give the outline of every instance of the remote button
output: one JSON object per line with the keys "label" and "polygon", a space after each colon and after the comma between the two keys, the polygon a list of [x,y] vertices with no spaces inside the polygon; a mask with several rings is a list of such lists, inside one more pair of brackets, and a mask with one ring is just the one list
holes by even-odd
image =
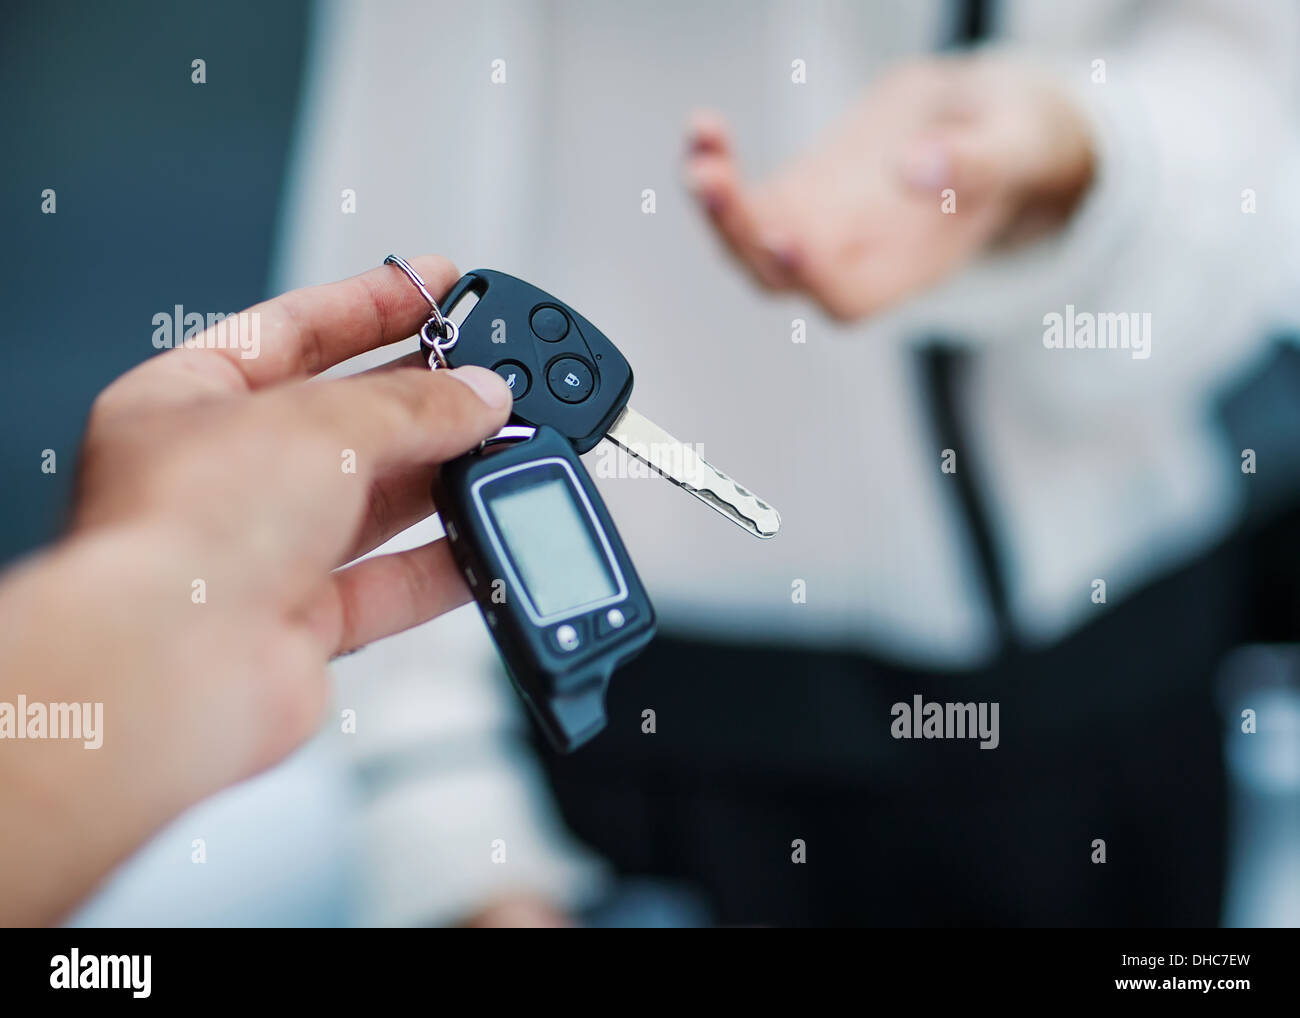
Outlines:
{"label": "remote button", "polygon": [[585,362],[573,357],[562,357],[552,364],[547,373],[548,386],[555,396],[566,403],[580,403],[590,396],[594,388],[594,378],[591,370]]}
{"label": "remote button", "polygon": [[602,638],[607,636],[623,628],[629,621],[635,617],[636,613],[630,604],[626,603],[621,607],[611,608],[597,618],[597,635]]}
{"label": "remote button", "polygon": [[531,380],[527,369],[516,361],[504,361],[492,368],[506,383],[510,389],[513,399],[517,400],[526,395],[530,387]]}
{"label": "remote button", "polygon": [[533,332],[542,340],[548,342],[557,342],[565,337],[569,329],[569,322],[567,316],[557,308],[551,307],[543,307],[538,309],[532,314],[530,322]]}
{"label": "remote button", "polygon": [[573,651],[579,646],[581,641],[578,633],[574,626],[567,624],[557,627],[554,633],[556,643],[562,651]]}

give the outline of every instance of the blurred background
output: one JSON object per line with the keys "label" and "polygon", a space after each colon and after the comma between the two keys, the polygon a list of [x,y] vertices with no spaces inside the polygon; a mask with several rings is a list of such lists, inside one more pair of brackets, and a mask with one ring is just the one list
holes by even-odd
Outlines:
{"label": "blurred background", "polygon": [[[151,355],[155,313],[234,311],[277,292],[427,251],[525,276],[574,304],[614,337],[638,371],[637,407],[783,509],[788,530],[770,555],[658,480],[601,482],[664,621],[665,637],[612,688],[611,730],[571,760],[557,760],[533,738],[470,608],[338,663],[339,707],[357,710],[356,734],[333,723],[288,763],[195,809],[158,836],[73,921],[85,925],[525,924],[1297,925],[1300,914],[1300,216],[1283,183],[1298,165],[1296,4],[965,3],[455,4],[354,3],[48,5],[15,0],[0,41],[5,157],[3,276],[10,330],[3,347],[1,561],[7,563],[60,534],[89,402],[111,378]],[[915,57],[977,44],[1002,45],[1075,75],[1084,96],[1099,56],[1116,77],[1089,119],[1102,163],[1075,230],[1000,265],[995,258],[891,313],[843,325],[799,295],[766,295],[730,264],[681,180],[686,121],[696,107],[722,110],[749,172],[762,178],[811,148],[883,71]],[[924,410],[933,399],[915,355],[934,337],[983,350],[984,371],[967,392],[976,493],[952,499],[931,474],[945,441]],[[1152,373],[1135,382],[1131,360],[1043,355],[1041,316],[1074,301],[1098,311],[1153,311]],[[889,704],[924,698],[1001,702],[1002,747],[891,741]],[[1243,189],[1258,191],[1259,211],[1244,229]],[[1092,577],[1111,577],[1107,604],[1090,600]],[[845,476],[819,488],[819,456]],[[807,581],[809,604],[791,603],[793,579]],[[807,323],[808,345],[790,343],[793,319]],[[642,733],[644,708],[657,710],[661,731]],[[1090,862],[1094,838],[1107,840],[1107,863]],[[405,542],[437,536],[432,520]]]}

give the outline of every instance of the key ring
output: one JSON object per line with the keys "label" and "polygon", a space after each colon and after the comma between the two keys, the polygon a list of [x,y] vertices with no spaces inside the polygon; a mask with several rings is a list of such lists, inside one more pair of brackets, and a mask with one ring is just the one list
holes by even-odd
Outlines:
{"label": "key ring", "polygon": [[459,330],[456,324],[444,317],[436,301],[422,278],[406,260],[394,254],[389,254],[384,261],[384,265],[391,264],[400,269],[429,305],[430,315],[419,330],[421,346],[429,350],[428,361],[431,370],[448,367],[446,353],[456,345],[459,337]]}

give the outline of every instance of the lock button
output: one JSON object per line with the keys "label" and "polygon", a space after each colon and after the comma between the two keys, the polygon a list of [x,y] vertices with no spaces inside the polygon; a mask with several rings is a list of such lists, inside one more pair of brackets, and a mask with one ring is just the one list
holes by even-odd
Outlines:
{"label": "lock button", "polygon": [[582,402],[590,396],[594,388],[594,377],[591,368],[583,361],[574,357],[561,357],[551,364],[547,372],[547,382],[552,393],[563,402],[574,404]]}

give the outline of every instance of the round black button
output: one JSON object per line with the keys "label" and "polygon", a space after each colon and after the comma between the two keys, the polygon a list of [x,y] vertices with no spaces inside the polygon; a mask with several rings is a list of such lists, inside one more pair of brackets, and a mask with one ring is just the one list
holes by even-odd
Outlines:
{"label": "round black button", "polygon": [[567,316],[557,308],[551,307],[543,307],[538,309],[532,314],[530,322],[533,331],[542,340],[548,342],[557,342],[565,337],[569,329],[569,322]]}
{"label": "round black button", "polygon": [[549,368],[547,374],[548,385],[553,394],[566,403],[579,403],[589,397],[594,387],[594,378],[591,370],[585,362],[573,357],[563,357],[556,360]]}
{"label": "round black button", "polygon": [[492,368],[506,383],[511,391],[513,399],[517,400],[528,392],[530,385],[530,377],[526,367],[514,361],[504,361]]}

